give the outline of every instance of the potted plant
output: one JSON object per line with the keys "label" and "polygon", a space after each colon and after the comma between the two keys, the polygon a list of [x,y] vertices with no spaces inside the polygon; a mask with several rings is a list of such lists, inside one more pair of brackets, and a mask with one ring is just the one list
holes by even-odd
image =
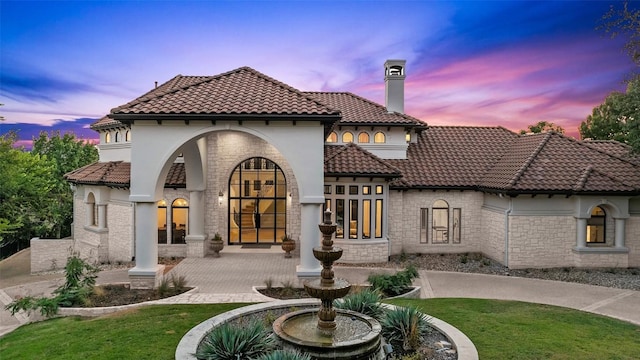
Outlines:
{"label": "potted plant", "polygon": [[288,235],[286,234],[281,237],[282,242],[281,244],[282,250],[286,252],[285,254],[285,258],[291,258],[292,256],[290,252],[295,250],[296,246],[295,240]]}
{"label": "potted plant", "polygon": [[216,232],[212,239],[210,241],[210,248],[214,253],[214,257],[218,257],[220,256],[219,252],[223,249],[224,245],[222,238],[219,233]]}

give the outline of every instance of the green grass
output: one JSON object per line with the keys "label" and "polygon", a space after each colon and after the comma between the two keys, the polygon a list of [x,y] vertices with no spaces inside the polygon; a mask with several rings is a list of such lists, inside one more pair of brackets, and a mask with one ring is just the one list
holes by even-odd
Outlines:
{"label": "green grass", "polygon": [[421,311],[447,322],[464,332],[474,343],[478,351],[480,359],[512,359],[523,360],[543,359],[547,360],[574,359],[586,360],[625,359],[638,359],[640,352],[640,327],[629,323],[606,317],[570,309],[545,305],[511,301],[503,301],[479,299],[430,299],[426,300],[399,300],[391,302],[396,305],[416,305]]}
{"label": "green grass", "polygon": [[[569,309],[520,302],[473,299],[430,299],[426,300],[394,300],[392,304],[416,306],[426,313],[450,323],[468,335],[478,348],[480,359],[516,359],[520,360],[535,359],[598,359],[637,359],[640,352],[640,327],[613,319]],[[0,359],[155,359],[173,359],[176,347],[182,336],[195,325],[211,317],[245,304],[210,304],[206,305],[167,305],[147,307],[91,319],[73,317],[53,319],[24,326],[0,339]]]}

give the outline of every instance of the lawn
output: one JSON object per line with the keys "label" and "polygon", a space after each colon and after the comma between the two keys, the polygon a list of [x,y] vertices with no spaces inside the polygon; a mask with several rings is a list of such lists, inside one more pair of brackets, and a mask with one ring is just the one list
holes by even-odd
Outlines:
{"label": "lawn", "polygon": [[[393,304],[417,306],[425,312],[450,323],[466,333],[476,345],[481,359],[599,359],[636,359],[640,351],[640,327],[613,319],[563,308],[519,302],[471,299],[394,300]],[[209,304],[205,305],[166,305],[141,308],[92,319],[70,318],[60,318],[24,326],[0,339],[0,359],[173,359],[176,346],[184,334],[195,325],[213,316],[246,304]]]}

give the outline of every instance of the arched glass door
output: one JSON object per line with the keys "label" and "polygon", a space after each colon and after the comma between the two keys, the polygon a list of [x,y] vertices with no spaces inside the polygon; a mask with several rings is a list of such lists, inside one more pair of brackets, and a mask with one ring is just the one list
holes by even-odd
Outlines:
{"label": "arched glass door", "polygon": [[285,233],[286,227],[286,180],[283,172],[277,164],[265,158],[255,157],[244,161],[234,169],[229,182],[229,243],[243,244],[252,243],[277,243]]}

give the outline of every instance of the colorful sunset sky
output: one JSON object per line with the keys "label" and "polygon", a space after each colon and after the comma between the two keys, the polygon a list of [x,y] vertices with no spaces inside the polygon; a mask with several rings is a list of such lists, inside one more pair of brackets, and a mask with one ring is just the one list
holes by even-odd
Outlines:
{"label": "colorful sunset sky", "polygon": [[88,126],[117,106],[127,102],[176,75],[214,75],[246,65],[304,91],[349,91],[384,105],[383,65],[386,59],[406,59],[405,112],[432,125],[502,126],[515,131],[542,120],[562,125],[570,136],[578,136],[577,127],[611,91],[624,91],[624,77],[635,67],[623,49],[624,39],[612,39],[596,28],[611,5],[622,7],[620,2],[606,1],[170,1],[1,1],[0,6],[0,87],[0,113],[6,120],[0,123],[0,134],[16,128],[26,143],[41,130],[74,131],[81,139],[98,137]]}

